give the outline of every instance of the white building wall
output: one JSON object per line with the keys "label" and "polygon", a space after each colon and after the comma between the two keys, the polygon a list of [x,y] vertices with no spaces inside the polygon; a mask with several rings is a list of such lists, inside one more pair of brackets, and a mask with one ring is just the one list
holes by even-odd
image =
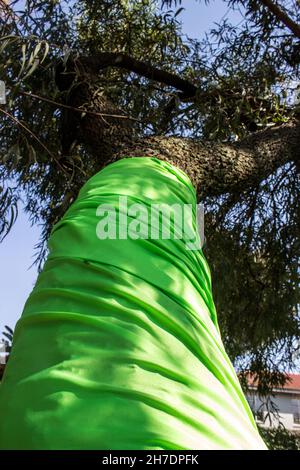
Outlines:
{"label": "white building wall", "polygon": [[[271,415],[271,420],[268,414],[265,403],[254,393],[248,394],[247,398],[251,408],[255,415],[257,423],[261,426],[267,428],[279,426],[281,422],[287,430],[300,433],[300,423],[295,422],[300,416],[300,393],[295,392],[295,393],[287,391],[288,392],[281,392],[275,393],[273,397],[271,397],[272,402],[274,403],[278,410],[279,419],[275,416]],[[257,418],[261,418],[263,415],[263,420]]]}
{"label": "white building wall", "polygon": [[6,362],[6,345],[4,341],[0,340],[0,364],[5,364]]}

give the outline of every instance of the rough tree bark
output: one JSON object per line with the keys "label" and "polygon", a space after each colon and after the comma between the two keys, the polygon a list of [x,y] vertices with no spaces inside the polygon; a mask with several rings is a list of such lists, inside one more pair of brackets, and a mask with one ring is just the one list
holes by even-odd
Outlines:
{"label": "rough tree bark", "polygon": [[254,133],[241,141],[229,143],[217,143],[186,138],[169,137],[163,136],[139,137],[135,135],[131,118],[125,119],[126,115],[105,97],[97,92],[97,87],[93,85],[98,72],[109,66],[120,67],[168,85],[180,90],[178,96],[185,100],[192,101],[203,93],[192,84],[171,73],[163,71],[125,55],[113,53],[103,53],[90,58],[84,57],[68,65],[68,76],[60,68],[57,74],[57,83],[61,90],[68,88],[79,72],[81,79],[79,85],[73,87],[67,102],[77,108],[82,107],[86,110],[112,115],[112,117],[99,117],[88,113],[81,119],[80,113],[68,110],[64,113],[63,146],[66,153],[72,146],[72,141],[80,142],[86,145],[99,162],[99,169],[111,162],[130,156],[154,156],[171,163],[183,170],[190,178],[200,199],[207,196],[216,196],[226,193],[238,193],[258,184],[278,168],[288,162],[293,160],[299,167],[300,120],[294,117],[289,122]]}

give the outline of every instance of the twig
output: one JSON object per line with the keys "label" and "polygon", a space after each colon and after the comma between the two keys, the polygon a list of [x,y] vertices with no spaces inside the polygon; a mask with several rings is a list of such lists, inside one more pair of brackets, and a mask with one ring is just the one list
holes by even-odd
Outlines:
{"label": "twig", "polygon": [[35,134],[24,124],[8,112],[6,111],[1,107],[0,108],[0,112],[7,116],[7,117],[13,121],[19,126],[21,127],[35,139],[40,145],[51,157],[57,164],[63,172],[67,173],[63,167],[60,164],[55,156]]}
{"label": "twig", "polygon": [[262,3],[273,13],[275,17],[279,20],[288,28],[299,38],[300,38],[300,25],[296,23],[293,19],[289,17],[285,11],[284,11],[276,4],[271,0],[261,0],[261,4]]}
{"label": "twig", "polygon": [[47,102],[56,106],[82,113],[84,113],[100,117],[111,117],[121,119],[127,119],[136,121],[140,121],[137,119],[132,117],[121,115],[108,114],[104,113],[100,113],[79,108],[74,107],[61,103],[55,101],[45,97],[24,91],[21,90],[17,93],[24,95],[43,101]]}

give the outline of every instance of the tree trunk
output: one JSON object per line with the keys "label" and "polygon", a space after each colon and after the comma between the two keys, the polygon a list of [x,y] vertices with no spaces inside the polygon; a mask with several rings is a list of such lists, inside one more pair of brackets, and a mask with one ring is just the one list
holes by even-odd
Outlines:
{"label": "tree trunk", "polygon": [[[296,117],[284,124],[257,132],[240,141],[231,143],[217,143],[187,138],[156,136],[138,138],[134,132],[134,120],[128,117],[104,96],[100,92],[95,84],[97,75],[103,68],[110,66],[120,67],[175,87],[180,91],[180,98],[193,100],[196,94],[201,92],[192,84],[171,73],[165,72],[122,54],[112,53],[103,53],[93,57],[81,58],[77,65],[82,75],[81,84],[73,89],[69,96],[68,103],[75,107],[81,107],[92,112],[104,113],[103,117],[87,114],[81,119],[79,114],[71,111],[65,112],[65,122],[63,134],[67,139],[69,148],[74,139],[85,144],[99,162],[99,170],[108,163],[129,156],[153,156],[171,163],[185,172],[190,178],[199,198],[207,196],[216,196],[226,193],[237,193],[256,185],[285,163],[293,160],[299,168],[300,121]],[[74,78],[74,71],[68,82],[61,73],[61,67],[57,73],[57,82],[60,89],[67,89]],[[69,63],[70,70],[74,70],[74,63]],[[72,136],[70,140],[70,129]]]}
{"label": "tree trunk", "polygon": [[254,187],[281,166],[290,161],[300,162],[300,122],[295,119],[283,125],[258,132],[239,142],[228,144],[198,141],[187,138],[161,137],[153,137],[137,139],[131,143],[126,142],[120,145],[121,149],[114,148],[115,154],[110,161],[112,161],[128,156],[154,156],[171,163],[184,171],[190,178],[196,190],[199,199],[208,196],[216,196],[226,193],[240,193],[246,189]]}
{"label": "tree trunk", "polygon": [[[300,122],[297,117],[284,124],[256,132],[241,141],[230,143],[218,143],[188,138],[167,137],[163,136],[137,137],[134,131],[134,121],[118,108],[98,90],[98,86],[94,85],[97,71],[110,65],[126,68],[147,77],[152,77],[157,80],[176,87],[185,99],[192,99],[197,91],[196,87],[174,75],[146,65],[121,54],[104,53],[94,57],[81,59],[80,65],[82,77],[80,84],[72,89],[67,102],[77,108],[82,107],[89,112],[81,119],[79,112],[64,111],[63,138],[67,141],[66,150],[70,149],[73,139],[84,144],[99,162],[99,170],[108,163],[130,156],[153,156],[170,163],[184,171],[189,177],[197,192],[198,198],[209,196],[216,196],[226,193],[237,193],[256,185],[281,166],[290,161],[294,161],[298,169],[300,162]],[[61,67],[57,73],[57,83],[61,90],[68,88],[74,77],[71,71],[71,77],[68,81],[61,73]],[[94,112],[103,113],[103,117],[95,116]],[[75,65],[69,64],[72,71]]]}

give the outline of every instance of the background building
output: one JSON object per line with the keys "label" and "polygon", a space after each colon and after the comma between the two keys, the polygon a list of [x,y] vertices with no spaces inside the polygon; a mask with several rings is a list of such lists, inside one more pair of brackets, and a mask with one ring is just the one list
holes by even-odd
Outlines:
{"label": "background building", "polygon": [[[261,427],[266,428],[275,428],[282,424],[287,430],[300,435],[300,374],[288,374],[288,382],[281,388],[277,388],[273,390],[274,396],[269,397],[268,400],[259,397],[255,384],[249,377],[249,386],[250,390],[247,396],[248,401],[256,419],[257,424]],[[269,412],[271,402],[275,405],[277,412],[275,415]]]}

